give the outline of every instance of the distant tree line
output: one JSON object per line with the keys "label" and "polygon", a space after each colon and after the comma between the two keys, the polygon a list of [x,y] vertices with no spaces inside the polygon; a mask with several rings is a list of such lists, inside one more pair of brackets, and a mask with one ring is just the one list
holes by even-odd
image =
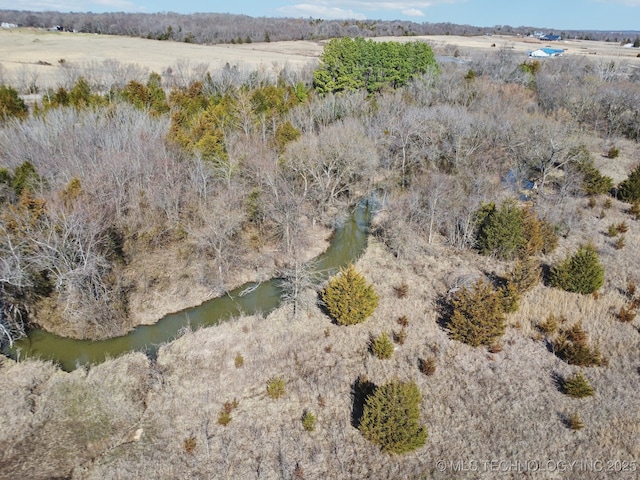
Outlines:
{"label": "distant tree line", "polygon": [[[528,35],[541,29],[530,26],[513,27],[506,25],[497,25],[493,27],[479,27],[449,23],[419,23],[407,21],[355,20],[325,20],[319,19],[250,17],[245,15],[210,13],[181,14],[168,12],[146,14],[138,13],[80,13],[36,12],[5,10],[0,13],[0,19],[4,22],[13,23],[23,27],[51,28],[57,26],[66,31],[119,35],[202,44],[237,43],[292,40],[318,40],[343,37],[411,36],[418,35],[460,35],[471,36],[489,34]],[[630,32],[568,31],[556,32],[564,38],[574,38],[620,42],[629,37]]]}

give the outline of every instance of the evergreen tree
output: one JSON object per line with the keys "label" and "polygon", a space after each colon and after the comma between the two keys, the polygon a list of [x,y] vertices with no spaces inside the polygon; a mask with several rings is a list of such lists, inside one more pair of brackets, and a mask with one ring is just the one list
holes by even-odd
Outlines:
{"label": "evergreen tree", "polygon": [[394,349],[393,343],[386,332],[383,332],[381,335],[373,339],[371,343],[371,350],[374,355],[380,359],[389,359],[393,355]]}
{"label": "evergreen tree", "polygon": [[526,244],[526,239],[524,233],[524,219],[522,210],[518,208],[514,201],[505,201],[498,210],[494,203],[484,205],[476,214],[477,232],[476,237],[478,249],[485,255],[494,255],[502,259],[512,259]]}
{"label": "evergreen tree", "polygon": [[0,124],[10,118],[15,118],[22,119],[26,118],[28,111],[27,107],[14,88],[9,86],[0,85]]}
{"label": "evergreen tree", "polygon": [[426,427],[419,424],[420,408],[422,396],[415,382],[402,383],[396,379],[386,384],[376,388],[371,394],[366,397],[363,413],[359,428],[364,437],[380,446],[383,452],[400,454],[410,452],[425,445],[427,434]]}
{"label": "evergreen tree", "polygon": [[515,286],[520,293],[526,293],[540,283],[541,277],[541,269],[540,264],[534,257],[524,256],[516,259],[514,266],[507,274],[507,282]]}
{"label": "evergreen tree", "polygon": [[506,328],[504,308],[505,300],[501,291],[495,291],[485,280],[479,280],[472,289],[462,288],[452,302],[453,311],[447,325],[451,338],[468,344],[472,346],[491,345],[504,334]]}
{"label": "evergreen tree", "polygon": [[353,91],[364,88],[369,92],[378,91],[386,86],[397,88],[406,84],[411,78],[429,71],[438,71],[438,67],[433,53],[429,45],[423,42],[409,42],[402,44],[398,42],[376,42],[359,38],[345,38],[331,40],[323,49],[318,69],[314,73],[314,83],[316,89],[320,94],[344,91]]}
{"label": "evergreen tree", "polygon": [[580,246],[575,254],[566,258],[552,269],[551,274],[551,282],[552,286],[571,292],[585,294],[590,294],[596,291],[602,287],[604,283],[604,268],[600,263],[598,255],[593,245]]}
{"label": "evergreen tree", "polygon": [[638,165],[629,175],[627,179],[626,179],[619,185],[618,192],[619,197],[624,201],[630,203],[640,200],[640,165]]}
{"label": "evergreen tree", "polygon": [[363,275],[355,271],[355,267],[351,264],[330,280],[328,285],[322,293],[322,299],[330,316],[336,320],[339,324],[346,325],[351,325],[363,322],[367,318],[374,312],[378,305],[378,297],[374,290],[372,285],[367,285],[366,281]]}

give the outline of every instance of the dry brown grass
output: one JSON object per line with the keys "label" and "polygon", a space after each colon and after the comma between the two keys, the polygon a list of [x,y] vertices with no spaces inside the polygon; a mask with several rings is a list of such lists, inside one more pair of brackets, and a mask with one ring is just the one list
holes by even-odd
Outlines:
{"label": "dry brown grass", "polygon": [[[315,307],[293,321],[289,306],[281,308],[266,318],[258,316],[240,318],[221,326],[188,333],[160,349],[156,365],[151,365],[136,353],[91,370],[62,374],[51,365],[29,362],[0,369],[3,380],[30,377],[35,380],[13,383],[12,394],[2,405],[16,404],[3,423],[5,443],[18,431],[26,441],[42,435],[39,445],[48,444],[50,458],[64,456],[67,463],[33,462],[20,458],[39,477],[77,465],[73,478],[281,478],[304,470],[305,478],[451,478],[451,471],[438,472],[437,460],[516,461],[634,460],[640,452],[638,429],[640,419],[638,337],[634,324],[621,324],[609,310],[625,300],[617,290],[606,290],[598,300],[540,286],[524,297],[521,310],[509,317],[511,327],[493,354],[450,340],[437,321],[433,300],[446,289],[443,278],[460,267],[460,259],[433,245],[424,250],[418,265],[400,262],[374,239],[356,266],[374,285],[381,298],[379,308],[367,322],[346,328],[335,325]],[[361,374],[377,385],[395,378],[415,381],[423,394],[422,419],[429,429],[428,444],[414,455],[390,458],[364,440],[352,423],[352,387]],[[563,395],[554,378],[570,376],[576,370],[552,354],[533,326],[550,311],[567,316],[567,322],[582,321],[590,340],[598,343],[610,358],[609,366],[589,369],[589,378],[597,394],[592,398],[577,400]],[[98,397],[115,398],[106,415],[114,429],[88,440],[86,431],[73,425],[95,425],[95,413],[72,421],[67,408],[47,408],[52,424],[33,422],[28,411],[29,390],[35,382],[46,397],[67,401],[56,378],[74,378],[73,388]],[[397,319],[404,314],[409,320],[406,339],[389,360],[380,360],[367,353],[370,335],[398,327]],[[139,371],[149,385],[143,407],[130,398],[136,390],[120,386],[118,377]],[[281,376],[287,381],[286,394],[280,399],[269,399],[264,385],[271,378]],[[230,422],[224,427],[217,420],[229,399],[238,399]],[[312,410],[317,419],[315,431],[304,431],[299,412]],[[577,432],[566,427],[567,414],[577,412],[586,426]],[[419,371],[420,358],[436,362],[437,370],[427,377]],[[122,443],[133,426],[145,431],[138,442]],[[74,453],[90,440],[101,448],[93,455]],[[408,296],[399,300],[393,288],[405,280],[410,287]],[[485,259],[477,255],[466,258],[468,268],[481,268]],[[459,478],[493,478],[495,472],[480,470]],[[243,352],[244,368],[236,368],[236,353]],[[598,478],[598,472],[581,472],[583,478]],[[67,441],[60,443],[51,438],[54,430]],[[18,465],[15,452],[9,459],[15,469]],[[520,478],[516,471],[502,478]]]}
{"label": "dry brown grass", "polygon": [[[275,79],[278,71],[286,65],[290,68],[301,69],[316,61],[321,54],[324,42],[296,41],[209,46],[167,41],[160,41],[138,38],[63,32],[48,32],[29,28],[24,29],[0,29],[0,62],[5,82],[22,86],[34,81],[42,88],[51,88],[69,79],[70,67],[102,77],[111,77],[116,70],[135,74],[135,80],[144,81],[151,71],[161,73],[168,69],[190,71],[204,65],[216,70],[228,63],[246,71],[259,70]],[[499,49],[511,50],[525,55],[529,51],[545,46],[542,42],[526,38],[499,35],[470,37],[449,35],[445,36],[379,37],[377,41],[427,41],[438,54],[452,54],[456,50],[461,57],[476,52],[490,52]],[[640,64],[634,49],[622,48],[618,43],[580,40],[564,40],[553,47],[565,49],[565,55],[586,55],[595,60],[609,61],[613,59]]]}

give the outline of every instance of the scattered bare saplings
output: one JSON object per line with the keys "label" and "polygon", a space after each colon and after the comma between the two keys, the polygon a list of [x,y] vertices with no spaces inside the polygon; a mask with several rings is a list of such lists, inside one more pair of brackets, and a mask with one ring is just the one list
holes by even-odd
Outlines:
{"label": "scattered bare saplings", "polygon": [[231,412],[238,407],[239,403],[235,398],[232,402],[226,401],[223,406],[219,413],[217,423],[223,426],[227,426],[231,422],[232,418],[231,416]]}

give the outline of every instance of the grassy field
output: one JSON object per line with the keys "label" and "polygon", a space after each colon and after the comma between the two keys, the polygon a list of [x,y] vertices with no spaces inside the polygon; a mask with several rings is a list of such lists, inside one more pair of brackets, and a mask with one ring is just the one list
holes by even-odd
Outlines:
{"label": "grassy field", "polygon": [[[103,71],[105,75],[119,71],[139,70],[144,78],[152,71],[163,73],[169,68],[176,69],[205,65],[213,69],[221,68],[227,64],[246,70],[262,70],[275,76],[281,67],[301,68],[316,60],[321,55],[324,42],[296,41],[207,46],[183,43],[114,36],[61,32],[53,32],[31,29],[0,29],[0,81],[20,85],[36,80],[41,87],[52,87],[64,82],[70,65],[82,70]],[[638,49],[623,48],[618,44],[598,41],[568,40],[547,44],[531,38],[511,36],[486,36],[466,37],[451,36],[379,37],[378,41],[427,41],[437,53],[463,56],[478,51],[489,51],[501,48],[526,53],[545,46],[564,49],[566,55],[586,55],[615,60],[629,60],[640,65],[640,58],[637,58]]]}

